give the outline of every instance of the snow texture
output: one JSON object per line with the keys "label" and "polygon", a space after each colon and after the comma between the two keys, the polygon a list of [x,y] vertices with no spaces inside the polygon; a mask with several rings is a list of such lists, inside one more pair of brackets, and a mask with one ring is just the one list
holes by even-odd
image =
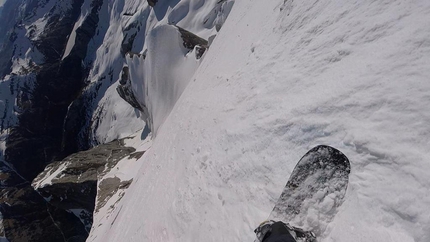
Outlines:
{"label": "snow texture", "polygon": [[[200,66],[158,131],[151,148],[140,160],[141,166],[129,189],[109,219],[98,228],[92,229],[89,241],[252,241],[254,228],[269,215],[296,163],[305,152],[317,144],[326,144],[338,148],[350,159],[352,167],[349,186],[343,203],[333,221],[322,225],[320,242],[349,241],[404,241],[430,242],[430,217],[428,211],[430,200],[429,162],[430,128],[430,41],[430,2],[425,0],[353,1],[334,0],[316,1],[243,0],[236,2],[229,16]],[[189,1],[189,6],[198,6],[208,1]],[[178,21],[182,16],[178,14],[170,21]],[[177,7],[185,5],[182,0]]]}
{"label": "snow texture", "polygon": [[[126,190],[122,189],[119,189],[112,194],[112,195],[106,202],[106,204],[97,211],[94,212],[93,219],[93,225],[91,231],[97,230],[99,234],[100,233],[105,233],[111,227],[107,225],[109,220],[115,221],[117,213],[112,212],[116,209],[120,209],[122,208],[117,206],[117,205],[124,195]],[[114,167],[107,173],[98,179],[98,186],[100,186],[101,181],[105,180],[109,178],[118,178],[122,181],[127,181],[131,180],[136,177],[140,167],[141,163],[137,161],[137,158],[133,157],[125,157],[117,163],[118,164]],[[152,143],[152,139],[151,135],[146,136],[146,138],[142,140],[142,136],[138,135],[141,133],[145,133],[147,131],[139,131],[138,133],[124,140],[126,146],[131,146],[138,147],[137,152],[146,152],[150,148]],[[91,233],[87,240],[90,241],[98,234]],[[98,204],[100,198],[98,195],[96,199],[96,204]]]}
{"label": "snow texture", "polygon": [[59,166],[49,170],[49,174],[48,174],[41,179],[36,182],[35,181],[32,185],[35,189],[42,188],[49,185],[52,185],[52,181],[55,179],[58,179],[60,174],[67,168],[68,164],[70,164],[69,162],[65,162],[60,165]]}
{"label": "snow texture", "polygon": [[350,169],[350,163],[346,157],[339,151],[328,146],[317,146],[310,150],[300,160],[295,167],[287,183],[269,216],[269,220],[280,221],[286,221],[293,226],[306,227],[308,231],[312,231],[318,238],[325,229],[324,225],[332,221],[336,214],[344,199],[348,184]]}
{"label": "snow texture", "polygon": [[[188,55],[188,50],[182,44],[182,40],[179,31],[175,27],[168,25],[162,25],[151,31],[151,38],[149,39],[147,55],[145,60],[144,69],[145,77],[142,84],[142,79],[138,80],[132,77],[133,86],[140,85],[145,87],[144,91],[136,91],[138,99],[142,100],[148,110],[150,116],[151,130],[155,134],[182,93],[198,66],[198,63],[193,52]],[[145,97],[141,97],[143,93],[146,93]]]}
{"label": "snow texture", "polygon": [[[351,173],[345,200],[332,221],[322,221],[318,226],[321,242],[349,241],[354,242],[430,242],[430,182],[428,175],[430,168],[430,81],[430,0],[383,0],[379,1],[309,0],[249,0],[233,1],[183,0],[159,1],[154,8],[149,7],[146,0],[106,0],[101,8],[96,34],[90,42],[83,65],[90,68],[89,85],[83,92],[95,97],[91,104],[90,123],[94,144],[101,143],[143,132],[130,141],[139,151],[148,150],[139,160],[125,159],[118,163],[117,172],[107,174],[124,180],[134,179],[127,193],[117,192],[94,218],[94,223],[88,241],[254,241],[253,228],[267,218],[298,160],[311,148],[319,144],[330,145],[342,151],[351,161]],[[31,61],[42,62],[40,54],[27,39],[36,40],[46,24],[43,14],[56,4],[55,12],[68,8],[68,1],[48,1],[15,29],[18,44],[12,67],[14,74],[0,81],[0,114],[7,123],[1,124],[0,148],[3,152],[7,128],[17,123],[14,86],[25,85],[32,89]],[[144,117],[119,97],[115,90],[121,69],[128,64],[133,88],[140,102],[148,107],[151,128],[157,136],[143,135]],[[193,60],[194,53],[185,51],[174,28],[170,24],[174,24],[210,41],[210,47],[201,60]],[[121,42],[136,33],[131,49],[134,57],[123,57]],[[59,56],[66,57],[74,44],[74,35],[72,31],[65,52]],[[83,10],[74,30],[87,13]],[[87,9],[91,1],[86,0],[82,9]],[[314,211],[309,217],[318,218],[318,211]]]}

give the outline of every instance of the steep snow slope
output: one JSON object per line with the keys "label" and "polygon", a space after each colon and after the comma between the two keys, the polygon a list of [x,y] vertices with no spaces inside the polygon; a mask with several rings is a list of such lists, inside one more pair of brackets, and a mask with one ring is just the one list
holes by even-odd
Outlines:
{"label": "steep snow slope", "polygon": [[[161,1],[153,7],[149,6],[146,0],[128,0],[102,1],[99,16],[100,20],[95,35],[89,44],[84,64],[91,68],[87,79],[90,83],[83,92],[83,99],[88,103],[88,120],[80,132],[81,139],[85,139],[87,130],[92,130],[89,135],[93,145],[106,142],[132,134],[143,127],[139,118],[144,119],[149,116],[149,125],[156,131],[170,111],[201,61],[196,60],[194,51],[185,50],[178,32],[174,25],[181,27],[195,34],[204,39],[213,39],[228,15],[234,1],[230,0],[222,1],[178,0]],[[117,99],[116,89],[121,70],[124,65],[131,65],[130,76],[134,91],[141,104],[147,106],[150,113],[145,115],[137,114],[135,109],[125,106],[123,101]],[[71,34],[63,58],[74,48],[76,31],[90,13],[88,9],[92,1],[86,0],[82,8],[82,13]],[[152,98],[148,99],[145,93],[149,93]],[[91,54],[96,47],[96,54]],[[167,86],[162,82],[173,84]],[[152,124],[154,118],[156,123]],[[125,126],[121,124],[130,124]]]}
{"label": "steep snow slope", "polygon": [[[164,0],[150,7],[147,0],[24,0],[20,1],[8,1],[4,8],[8,11],[9,19],[2,15],[4,24],[0,30],[7,36],[0,62],[4,63],[0,83],[0,161],[5,160],[17,168],[18,172],[30,181],[49,163],[66,155],[117,139],[135,137],[139,139],[151,138],[142,119],[146,119],[154,134],[164,121],[201,62],[201,56],[209,46],[207,39],[213,40],[224,22],[234,2],[230,0],[213,1],[191,0]],[[117,81],[124,76],[119,74],[127,64],[131,67],[126,93],[133,96],[130,86],[142,91],[137,95],[150,113],[141,113],[138,105],[132,107],[122,99],[128,100],[126,95],[118,95],[122,83]],[[12,240],[35,231],[41,231],[53,235],[44,225],[42,230],[30,225],[28,231],[22,233],[24,226],[13,222],[9,228],[5,227],[6,236]],[[12,212],[24,210],[11,207],[4,199],[1,205],[3,222],[18,217]],[[138,169],[129,168],[140,163],[129,164],[140,156],[134,156],[121,163],[121,168],[128,167],[132,172],[112,172],[110,179],[120,174],[131,174]],[[27,205],[29,211],[38,210],[29,199],[19,197],[21,204]],[[150,147],[150,142],[135,142],[138,151],[143,152]],[[30,223],[45,219],[29,219],[24,213],[22,220]],[[54,229],[61,227],[74,228],[80,226],[69,226],[63,223],[59,226],[53,221]],[[3,192],[3,198],[10,199],[9,192]],[[37,196],[28,183],[27,190]],[[14,184],[1,189],[15,189]],[[137,144],[147,144],[144,149]],[[47,167],[47,173],[55,168]],[[41,197],[36,197],[45,205]],[[109,216],[108,212],[99,216]],[[8,232],[14,229],[20,232]],[[121,198],[118,192],[116,198]],[[61,229],[56,232],[64,233]],[[5,166],[5,170],[12,170]]]}
{"label": "steep snow slope", "polygon": [[142,166],[124,198],[103,225],[93,229],[88,241],[252,241],[254,227],[267,217],[297,161],[310,148],[317,144],[327,144],[338,148],[350,158],[352,169],[346,199],[333,221],[320,221],[316,213],[308,215],[308,219],[295,225],[315,231],[322,241],[430,241],[430,220],[428,209],[430,202],[429,159],[430,79],[430,31],[427,26],[430,19],[430,2],[425,0],[409,1],[394,0],[386,1],[313,1],[243,0],[236,2],[231,14],[194,77],[159,130],[152,147],[141,159]]}

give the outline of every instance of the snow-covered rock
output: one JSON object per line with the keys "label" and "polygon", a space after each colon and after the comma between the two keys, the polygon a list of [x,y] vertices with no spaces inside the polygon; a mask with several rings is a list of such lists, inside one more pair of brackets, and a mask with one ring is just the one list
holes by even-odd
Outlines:
{"label": "snow-covered rock", "polygon": [[[124,146],[124,140],[117,140],[106,144],[102,144],[91,149],[73,154],[60,161],[49,164],[33,181],[32,185],[37,192],[44,197],[47,202],[58,209],[69,211],[79,211],[78,216],[81,220],[89,232],[92,225],[93,212],[98,211],[111,197],[117,193],[119,189],[125,190],[131,182],[132,179],[123,181],[110,171],[123,159],[135,160],[141,157],[145,151],[136,152],[135,148]],[[105,177],[109,172],[110,176]]]}
{"label": "snow-covered rock", "polygon": [[0,241],[85,241],[88,234],[80,220],[74,214],[52,206],[48,203],[32,188],[30,184],[6,164],[2,163],[0,175],[1,179],[0,209],[1,217]]}

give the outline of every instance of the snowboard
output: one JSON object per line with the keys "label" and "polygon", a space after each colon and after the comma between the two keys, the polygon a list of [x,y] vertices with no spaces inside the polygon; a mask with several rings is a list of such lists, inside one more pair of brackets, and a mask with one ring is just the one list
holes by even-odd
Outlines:
{"label": "snowboard", "polygon": [[[320,145],[309,150],[299,161],[295,167],[284,189],[276,203],[268,219],[268,220],[283,221],[289,228],[294,230],[299,241],[312,242],[317,241],[315,234],[320,235],[325,228],[318,228],[319,222],[329,223],[334,218],[338,207],[342,204],[347,189],[350,170],[350,163],[347,157],[338,150],[330,146]],[[311,231],[310,233],[297,227],[305,226]]]}

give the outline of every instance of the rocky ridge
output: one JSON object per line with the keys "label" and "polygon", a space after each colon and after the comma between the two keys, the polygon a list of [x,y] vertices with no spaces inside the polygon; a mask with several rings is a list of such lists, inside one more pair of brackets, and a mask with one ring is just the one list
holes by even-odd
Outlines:
{"label": "rocky ridge", "polygon": [[[120,189],[126,189],[132,180],[121,181],[117,176],[104,178],[104,177],[122,158],[134,159],[139,158],[145,152],[136,152],[134,148],[124,146],[123,140],[117,140],[109,143],[100,145],[89,150],[76,153],[65,158],[64,160],[55,162],[48,165],[45,170],[34,179],[32,185],[37,192],[44,197],[49,204],[58,209],[68,211],[73,211],[83,222],[89,233],[92,223],[92,215],[95,209],[99,209],[103,204],[103,202],[107,200]],[[99,202],[95,203],[96,197]]]}

